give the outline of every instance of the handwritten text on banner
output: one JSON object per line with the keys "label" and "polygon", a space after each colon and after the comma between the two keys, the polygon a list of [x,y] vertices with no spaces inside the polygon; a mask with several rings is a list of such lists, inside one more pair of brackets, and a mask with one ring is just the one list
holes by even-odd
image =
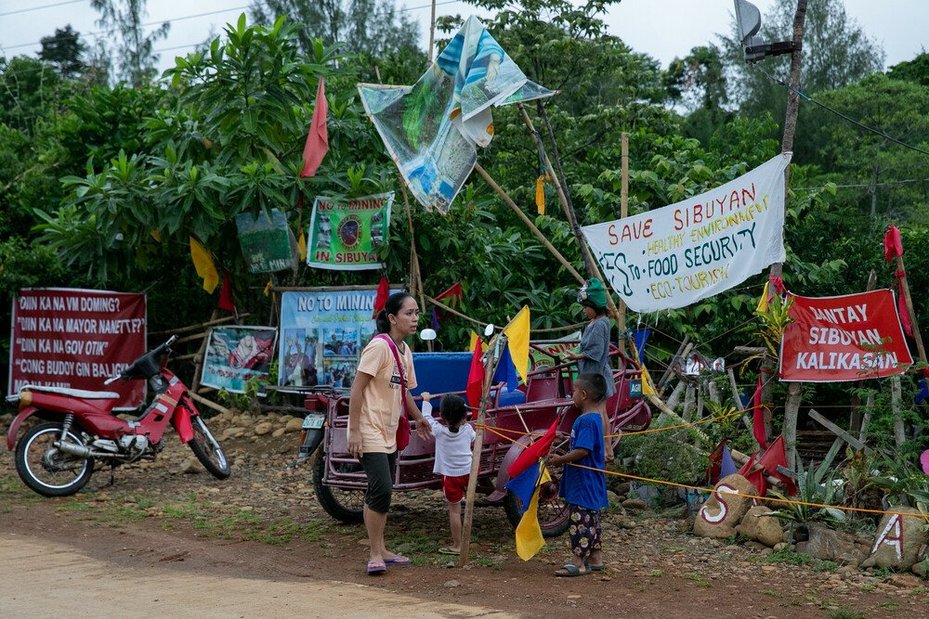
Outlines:
{"label": "handwritten text on banner", "polygon": [[791,158],[790,152],[774,158],[742,176],[717,188],[680,202],[631,217],[583,227],[583,232],[601,268],[615,290],[633,311],[646,312],[683,307],[731,288],[775,262],[782,262],[785,258],[783,243],[784,197],[783,173]]}

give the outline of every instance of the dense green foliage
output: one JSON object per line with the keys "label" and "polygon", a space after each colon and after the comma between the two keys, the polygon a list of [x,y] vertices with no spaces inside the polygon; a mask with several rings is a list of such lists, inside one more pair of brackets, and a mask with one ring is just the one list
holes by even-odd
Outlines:
{"label": "dense green foliage", "polygon": [[[275,207],[285,212],[296,235],[306,225],[313,197],[397,191],[389,244],[382,247],[387,276],[395,284],[408,281],[410,233],[395,168],[357,99],[358,81],[412,84],[426,66],[425,54],[415,48],[415,30],[390,12],[391,40],[379,46],[358,37],[377,30],[341,15],[340,36],[308,30],[305,23],[273,18],[276,2],[259,2],[261,24],[249,24],[244,15],[201,50],[182,58],[158,81],[147,81],[145,72],[124,76],[137,87],[94,85],[74,62],[74,45],[44,60],[22,57],[0,60],[0,314],[8,321],[9,300],[19,287],[39,285],[101,286],[148,293],[151,330],[206,320],[216,304],[201,288],[188,257],[187,237],[198,237],[233,275],[239,309],[254,310],[255,321],[266,321],[271,300],[260,293],[268,277],[248,274],[238,246],[234,216]],[[555,142],[536,106],[526,106],[553,156],[557,150],[581,225],[618,217],[622,133],[630,138],[629,212],[638,213],[695,195],[744,173],[777,153],[784,89],[742,63],[729,48],[706,44],[667,68],[608,33],[601,17],[610,0],[592,0],[579,6],[565,0],[471,0],[495,15],[487,27],[531,79],[561,92],[543,105]],[[787,209],[785,282],[795,292],[814,296],[863,290],[869,269],[877,270],[879,285],[890,286],[893,270],[884,264],[879,246],[884,226],[893,222],[903,229],[911,287],[921,292],[929,287],[926,156],[861,129],[825,109],[803,103]],[[460,279],[466,288],[462,311],[485,321],[502,322],[529,303],[535,328],[565,325],[581,319],[572,294],[577,284],[480,179],[473,176],[447,217],[410,207],[426,294],[434,295]],[[910,144],[929,151],[929,71],[925,53],[882,74],[881,52],[833,1],[811,4],[806,90],[824,105]],[[478,159],[566,257],[582,270],[579,247],[551,186],[547,186],[547,214],[537,216],[532,202],[540,158],[516,108],[494,110],[495,138]],[[752,338],[751,312],[764,281],[761,275],[745,285],[685,309],[631,319],[669,334],[652,340],[659,350],[673,351],[684,334],[698,338],[708,355],[723,355]],[[299,179],[303,146],[319,79],[326,78],[330,151],[316,177]],[[301,268],[275,275],[277,284],[308,286],[376,283],[380,274],[321,271]],[[473,324],[447,317],[439,337],[447,350],[462,347]],[[771,39],[783,39],[790,2],[783,1],[769,21]],[[929,306],[916,294],[920,323],[929,326]],[[762,67],[781,77],[783,57]],[[441,24],[448,34],[462,22],[452,17]],[[828,46],[833,40],[847,47],[842,55]]]}

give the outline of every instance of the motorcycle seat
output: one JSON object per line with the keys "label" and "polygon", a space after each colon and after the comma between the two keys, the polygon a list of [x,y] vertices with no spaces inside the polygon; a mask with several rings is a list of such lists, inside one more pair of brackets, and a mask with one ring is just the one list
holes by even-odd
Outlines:
{"label": "motorcycle seat", "polygon": [[67,388],[33,385],[22,386],[22,390],[26,390],[57,394],[76,398],[87,399],[116,399],[120,397],[118,393],[107,391],[93,391]]}

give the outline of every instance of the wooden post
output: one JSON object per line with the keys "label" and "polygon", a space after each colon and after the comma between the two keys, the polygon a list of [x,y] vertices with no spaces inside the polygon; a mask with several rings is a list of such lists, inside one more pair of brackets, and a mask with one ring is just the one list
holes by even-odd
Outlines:
{"label": "wooden post", "polygon": [[479,164],[475,164],[475,170],[503,200],[520,218],[543,245],[565,268],[579,283],[584,284],[585,280],[570,263],[548,240],[544,235],[515,203],[505,191],[500,187],[483,167]]}
{"label": "wooden post", "polygon": [[695,407],[695,389],[692,384],[688,384],[686,388],[682,417],[685,422],[690,422],[692,417],[693,411]]}
{"label": "wooden post", "polygon": [[898,280],[900,282],[906,307],[912,324],[913,337],[916,343],[918,353],[920,362],[924,364],[927,363],[927,358],[926,353],[918,326],[917,318],[915,312],[905,272],[903,257],[898,255],[896,261]]}
{"label": "wooden post", "polygon": [[[465,511],[462,529],[462,536],[458,567],[467,565],[469,553],[476,486],[480,468],[484,434],[484,426],[488,404],[490,385],[498,355],[498,347],[501,335],[497,334],[491,340],[488,347],[488,357],[484,368],[485,372],[481,400],[477,422],[477,430],[472,451],[472,460],[465,500]],[[478,346],[482,345],[478,342]]]}
{"label": "wooden post", "polygon": [[900,448],[906,440],[904,421],[902,415],[902,398],[901,379],[899,375],[895,375],[891,377],[891,406],[894,423],[894,436],[896,448]]}
{"label": "wooden post", "polygon": [[[194,358],[194,364],[193,377],[190,392],[195,394],[200,386],[200,376],[210,335],[211,329],[208,329],[206,335],[203,339],[197,354]],[[214,309],[211,315],[210,320],[206,323],[213,323],[216,319],[219,311]]]}
{"label": "wooden post", "polygon": [[788,395],[785,407],[785,414],[783,428],[783,434],[786,445],[786,449],[787,467],[796,470],[797,464],[797,422],[802,392],[802,384],[797,382],[790,382],[788,390]]}
{"label": "wooden post", "polygon": [[[792,151],[799,108],[799,90],[801,78],[802,44],[807,6],[807,0],[798,0],[794,18],[790,72],[784,128],[782,139],[781,152],[784,153]],[[789,423],[786,414],[783,431],[786,440],[788,433],[793,437],[794,455],[796,455],[796,410]],[[764,380],[762,390],[762,401],[767,403],[772,401],[773,383]],[[767,375],[773,375],[776,364],[773,358],[765,357],[761,366]],[[769,278],[780,277],[782,273],[782,263],[773,263],[769,272]],[[771,435],[771,411],[766,406],[765,415],[765,430],[769,440]],[[784,172],[785,202],[787,198],[787,191],[789,184],[789,165]],[[794,467],[796,461],[790,459],[791,454],[788,447],[788,467]],[[797,388],[798,394],[801,389],[799,384]]]}
{"label": "wooden post", "polygon": [[850,445],[854,449],[858,451],[865,449],[865,445],[861,441],[832,422],[827,419],[816,411],[811,409],[809,413],[809,417],[824,427]]}
{"label": "wooden post", "polygon": [[[628,217],[628,134],[624,131],[621,135],[621,184],[620,217],[624,218]],[[621,333],[626,331],[626,307],[624,301],[620,298],[618,309],[618,327]]]}
{"label": "wooden post", "polygon": [[868,436],[868,430],[873,410],[873,404],[874,396],[872,392],[869,392],[866,401],[864,414],[861,422],[861,426],[859,436],[859,440],[862,444],[866,444]]}
{"label": "wooden post", "polygon": [[435,33],[436,11],[436,0],[432,0],[431,5],[430,31],[429,38],[429,48],[428,55],[429,63],[432,64],[434,56],[434,37]]}
{"label": "wooden post", "polygon": [[685,391],[686,387],[686,382],[683,380],[679,380],[677,384],[667,400],[667,406],[673,410],[677,406],[681,399],[681,398]]}

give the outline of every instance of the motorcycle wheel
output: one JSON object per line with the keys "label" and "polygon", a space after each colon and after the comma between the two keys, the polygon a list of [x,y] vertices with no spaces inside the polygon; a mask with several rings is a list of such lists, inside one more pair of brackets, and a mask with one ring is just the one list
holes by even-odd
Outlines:
{"label": "motorcycle wheel", "polygon": [[[539,490],[538,513],[538,519],[541,530],[544,537],[558,537],[568,530],[570,522],[570,508],[563,498],[559,496],[559,482],[562,476],[563,469],[559,467],[558,470],[549,470],[552,480],[542,485]],[[503,502],[506,516],[515,530],[521,520],[523,509],[522,502],[513,492],[508,490]],[[551,453],[564,453],[561,448],[553,448]]]}
{"label": "motorcycle wheel", "polygon": [[191,422],[194,435],[188,444],[199,462],[217,479],[227,479],[231,474],[231,467],[218,441],[212,436],[201,417],[197,415],[192,417]]}
{"label": "motorcycle wheel", "polygon": [[[17,446],[15,454],[16,469],[20,477],[27,486],[43,496],[52,497],[68,496],[76,493],[86,485],[94,471],[94,459],[80,457],[65,453],[55,447],[54,443],[61,438],[62,425],[58,423],[44,423],[34,427],[24,434]],[[67,434],[67,441],[86,447],[86,442],[78,430],[72,428]]]}
{"label": "motorcycle wheel", "polygon": [[[313,469],[313,482],[316,495],[320,504],[327,513],[335,519],[347,524],[358,524],[364,521],[363,509],[364,505],[364,490],[344,490],[324,485],[323,480],[326,464],[325,453],[317,449]],[[338,465],[345,468],[344,472],[355,472],[361,470],[361,463],[347,464]]]}

